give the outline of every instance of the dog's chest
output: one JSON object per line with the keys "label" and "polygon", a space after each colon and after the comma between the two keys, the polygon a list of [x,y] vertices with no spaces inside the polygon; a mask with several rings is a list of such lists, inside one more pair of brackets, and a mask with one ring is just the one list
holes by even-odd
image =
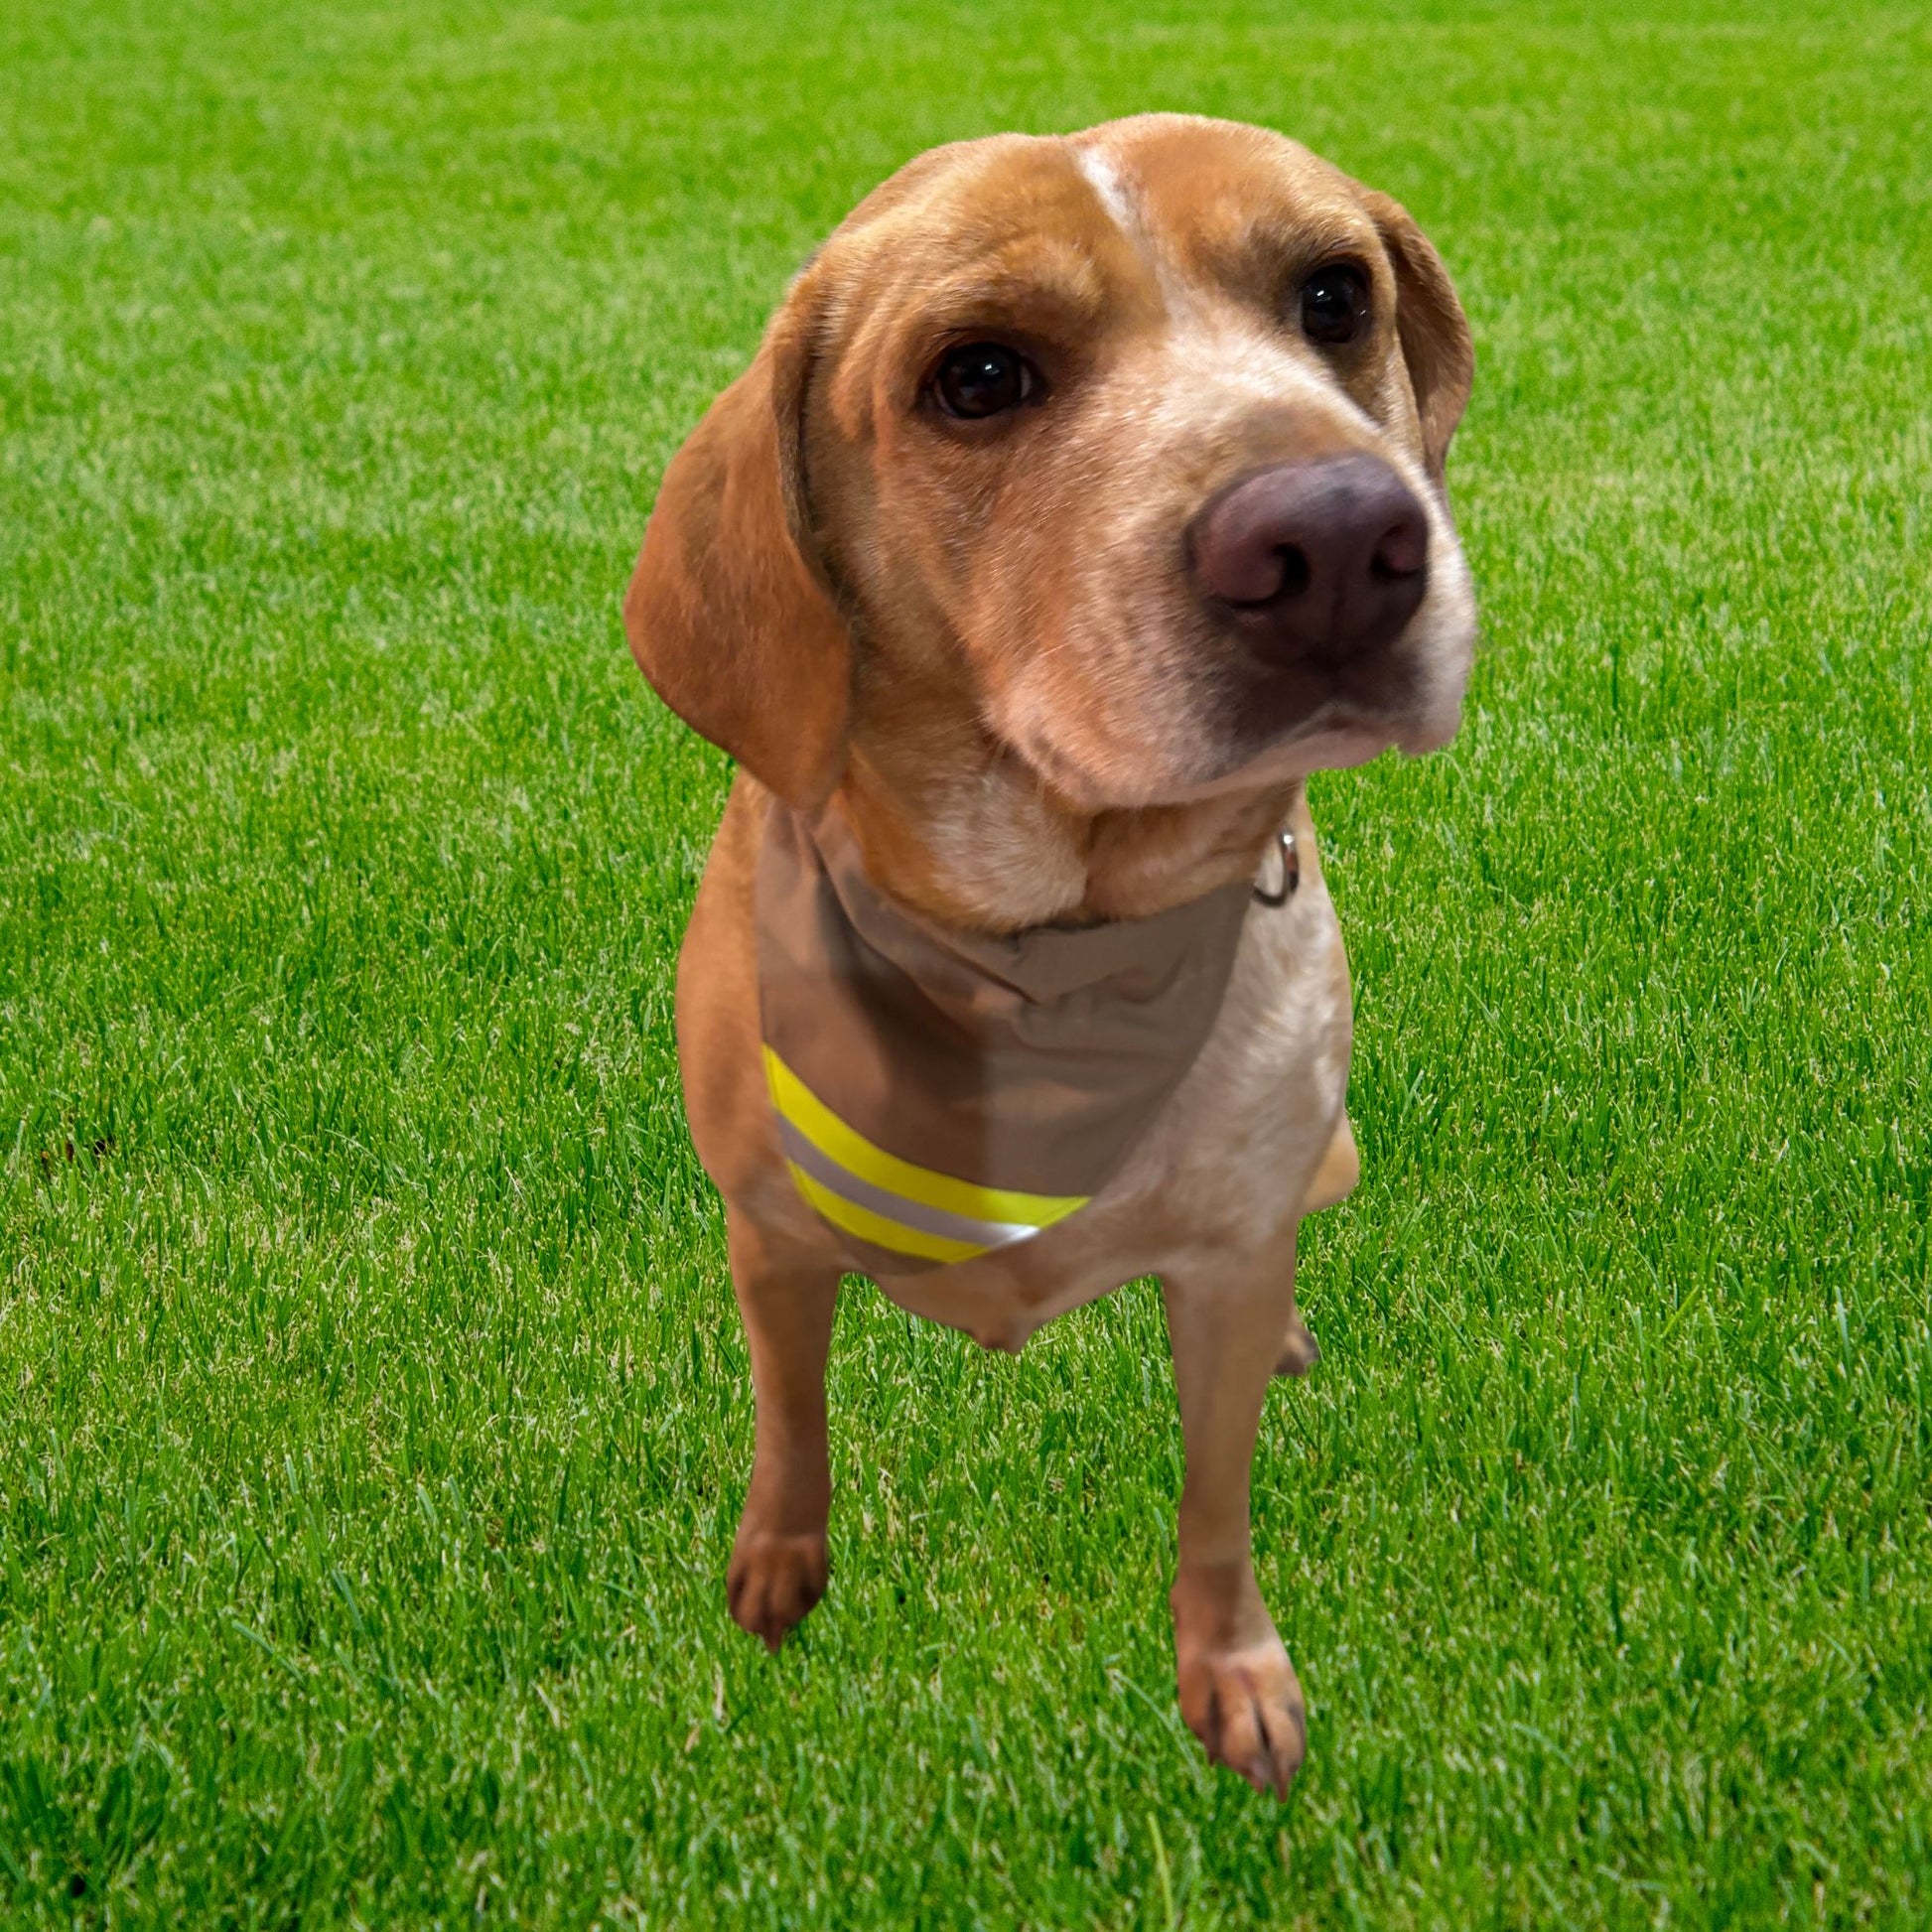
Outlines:
{"label": "dog's chest", "polygon": [[1103,1194],[1172,1102],[1213,1029],[1239,950],[1250,891],[1239,882],[1150,918],[985,939],[926,924],[871,888],[852,838],[834,812],[813,822],[777,809],[766,820],[756,882],[761,1049],[777,1135],[798,1194],[841,1238],[853,1265],[879,1276],[952,1267],[1031,1240],[1085,1210]]}
{"label": "dog's chest", "polygon": [[1128,1220],[1151,1198],[1171,1202],[1170,1221],[1181,1241],[1243,1245],[1297,1214],[1307,1178],[1319,1163],[1344,1103],[1352,1030],[1349,982],[1338,921],[1319,875],[1308,880],[1290,904],[1251,919],[1215,1028],[1174,1099],[1122,1173],[1111,1200]]}
{"label": "dog's chest", "polygon": [[[1024,1240],[988,1243],[979,1255],[951,1254],[925,1272],[905,1269],[895,1256],[845,1237],[846,1266],[873,1275],[893,1298],[915,1311],[1010,1347],[1052,1316],[1141,1274],[1190,1268],[1215,1250],[1269,1242],[1293,1219],[1342,1109],[1349,1047],[1349,994],[1339,931],[1304,814],[1297,813],[1305,860],[1300,887],[1284,903],[1249,906],[1209,1008],[1211,1020],[1102,1186]],[[799,1137],[779,1109],[779,1129],[797,1177]],[[946,1238],[970,1237],[975,1231],[948,1223]],[[850,1176],[834,1173],[830,1178],[851,1197]]]}

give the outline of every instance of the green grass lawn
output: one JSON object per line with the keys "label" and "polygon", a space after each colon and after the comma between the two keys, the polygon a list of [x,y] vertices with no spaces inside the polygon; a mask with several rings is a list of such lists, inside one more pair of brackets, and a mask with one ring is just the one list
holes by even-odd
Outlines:
{"label": "green grass lawn", "polygon": [[[1590,11],[1458,4],[1111,9],[916,0],[839,9],[374,4],[269,10],[159,0],[0,13],[0,1914],[9,1923],[1039,1926],[1923,1925],[1932,1920],[1932,931],[1926,650],[1932,642],[1932,31],[1918,5]],[[684,1139],[670,1036],[670,968],[727,773],[646,696],[616,608],[664,460],[751,347],[791,267],[869,186],[927,144],[998,128],[1063,129],[1146,107],[1198,108],[1286,128],[1413,207],[1459,278],[1481,365],[1450,473],[1483,598],[1486,641],[1453,750],[1317,780],[1315,803],[1357,975],[1360,1191],[1309,1230],[1302,1287],[1322,1364],[1271,1396],[1256,1474],[1258,1566],[1310,1697],[1310,1761],[1286,1808],[1205,1767],[1175,1711],[1166,1605],[1180,1455],[1158,1297],[1145,1283],[1054,1326],[1012,1361],[849,1292],[834,1352],[833,1589],[775,1662],[725,1619],[722,1573],[750,1458],[751,1394],[713,1200]]]}

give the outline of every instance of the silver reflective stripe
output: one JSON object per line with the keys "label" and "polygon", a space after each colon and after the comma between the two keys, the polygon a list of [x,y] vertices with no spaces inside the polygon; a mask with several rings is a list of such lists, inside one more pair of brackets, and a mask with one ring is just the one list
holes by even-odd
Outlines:
{"label": "silver reflective stripe", "polygon": [[1041,1230],[1032,1225],[977,1219],[920,1203],[862,1179],[816,1147],[791,1123],[778,1115],[777,1126],[787,1157],[802,1171],[849,1201],[927,1234],[988,1248],[1001,1247],[1031,1238]]}

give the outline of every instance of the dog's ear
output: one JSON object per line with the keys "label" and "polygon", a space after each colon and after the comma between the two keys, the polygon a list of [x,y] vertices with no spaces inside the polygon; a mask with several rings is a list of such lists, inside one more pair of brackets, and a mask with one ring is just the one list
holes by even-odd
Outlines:
{"label": "dog's ear", "polygon": [[1448,449],[1470,395],[1474,366],[1473,345],[1464,314],[1441,257],[1406,210],[1390,197],[1370,191],[1366,195],[1368,210],[1377,227],[1396,275],[1398,337],[1418,409],[1428,469],[1439,484],[1443,482]]}
{"label": "dog's ear", "polygon": [[623,607],[625,630],[638,665],[666,705],[782,798],[804,809],[824,802],[842,771],[852,670],[851,637],[821,573],[810,529],[802,460],[803,414],[817,309],[808,269],[776,315],[751,367],[723,393],[667,467]]}

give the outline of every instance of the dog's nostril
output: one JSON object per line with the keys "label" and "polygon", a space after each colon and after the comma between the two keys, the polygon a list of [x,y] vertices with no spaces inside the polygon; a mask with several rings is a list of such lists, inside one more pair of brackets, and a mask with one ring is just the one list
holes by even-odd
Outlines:
{"label": "dog's nostril", "polygon": [[1304,594],[1311,582],[1311,568],[1306,552],[1297,545],[1281,545],[1275,547],[1251,581],[1242,583],[1239,587],[1244,594],[1227,596],[1225,601],[1240,611],[1261,611]]}
{"label": "dog's nostril", "polygon": [[1280,597],[1296,597],[1307,591],[1311,581],[1311,568],[1306,552],[1298,546],[1282,546],[1276,551],[1282,565],[1282,580],[1276,595]]}
{"label": "dog's nostril", "polygon": [[1427,526],[1412,518],[1405,518],[1389,528],[1377,543],[1370,560],[1370,574],[1380,581],[1392,581],[1414,576],[1426,568],[1428,549]]}

